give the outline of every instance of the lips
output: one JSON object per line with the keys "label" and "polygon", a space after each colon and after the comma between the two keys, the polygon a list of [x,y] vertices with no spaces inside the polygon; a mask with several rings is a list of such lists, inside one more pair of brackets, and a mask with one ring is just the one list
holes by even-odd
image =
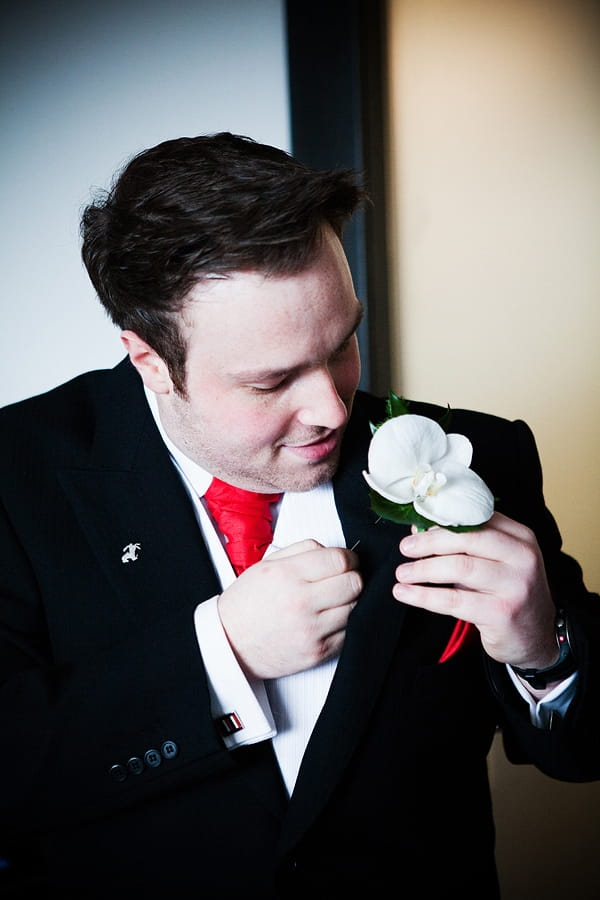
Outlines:
{"label": "lips", "polygon": [[311,462],[318,462],[324,460],[334,452],[338,445],[338,434],[335,432],[326,437],[312,442],[301,445],[284,445],[286,450],[301,459]]}

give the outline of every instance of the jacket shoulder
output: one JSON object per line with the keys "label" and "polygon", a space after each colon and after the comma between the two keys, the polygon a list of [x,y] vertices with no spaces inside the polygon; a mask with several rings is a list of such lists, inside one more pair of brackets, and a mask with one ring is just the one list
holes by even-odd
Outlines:
{"label": "jacket shoulder", "polygon": [[[84,373],[46,392],[9,405],[0,410],[0,430],[5,438],[0,444],[0,452],[6,460],[13,458],[17,460],[34,456],[38,459],[45,453],[52,454],[53,450],[60,454],[61,449],[79,444],[90,445],[95,431],[98,411],[114,401],[126,389],[128,381],[139,377],[125,360],[115,368]],[[133,376],[126,371],[129,366]]]}
{"label": "jacket shoulder", "polygon": [[[406,399],[409,413],[424,416],[439,422],[443,421],[444,429],[448,432],[459,432],[464,433],[473,432],[483,434],[488,433],[495,435],[513,432],[515,422],[506,418],[490,413],[463,408],[445,407],[439,404],[411,399]],[[360,418],[367,419],[376,425],[386,418],[386,399],[366,392],[358,391],[356,397],[355,410],[353,414]]]}

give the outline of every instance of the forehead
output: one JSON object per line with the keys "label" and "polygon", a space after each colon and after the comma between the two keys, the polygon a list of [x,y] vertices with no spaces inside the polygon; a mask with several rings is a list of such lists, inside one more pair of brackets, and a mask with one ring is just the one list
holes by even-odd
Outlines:
{"label": "forehead", "polygon": [[[285,276],[270,276],[254,271],[232,273],[224,277],[204,279],[190,293],[184,315],[185,330],[188,343],[188,356],[197,355],[214,360],[226,354],[233,354],[246,364],[263,358],[264,363],[281,365],[281,359],[329,352],[353,330],[360,312],[347,262],[339,241],[332,232],[325,235],[322,247],[311,264],[299,273]],[[235,361],[228,358],[229,366]]]}

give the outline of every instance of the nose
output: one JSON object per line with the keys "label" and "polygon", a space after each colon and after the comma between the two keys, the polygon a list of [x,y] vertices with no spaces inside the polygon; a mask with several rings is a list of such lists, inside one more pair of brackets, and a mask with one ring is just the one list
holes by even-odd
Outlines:
{"label": "nose", "polygon": [[328,369],[318,369],[305,376],[303,380],[301,401],[297,412],[297,419],[304,425],[310,427],[319,427],[333,430],[343,426],[347,422],[348,411],[346,405],[340,397],[335,381]]}

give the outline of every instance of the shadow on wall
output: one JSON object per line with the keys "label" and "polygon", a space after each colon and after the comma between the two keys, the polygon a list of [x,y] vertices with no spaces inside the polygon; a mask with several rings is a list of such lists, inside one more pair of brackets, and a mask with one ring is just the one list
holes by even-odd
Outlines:
{"label": "shadow on wall", "polygon": [[497,858],[503,900],[600,900],[600,782],[578,784],[559,782],[544,775],[531,766],[513,765],[506,760],[502,746],[501,737],[497,734],[489,761],[490,778],[497,834]]}

